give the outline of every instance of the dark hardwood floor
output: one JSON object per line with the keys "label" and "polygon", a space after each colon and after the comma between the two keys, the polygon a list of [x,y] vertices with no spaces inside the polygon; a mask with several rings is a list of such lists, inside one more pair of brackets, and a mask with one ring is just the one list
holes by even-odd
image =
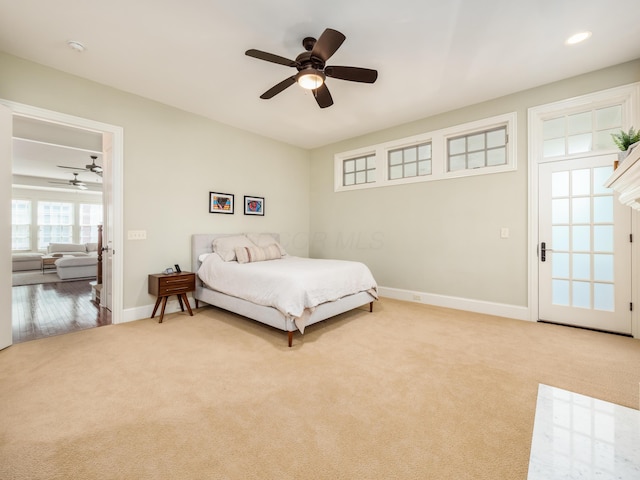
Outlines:
{"label": "dark hardwood floor", "polygon": [[27,341],[71,332],[111,324],[111,312],[101,307],[92,301],[90,280],[18,286],[12,287],[13,335],[13,343],[19,343]]}

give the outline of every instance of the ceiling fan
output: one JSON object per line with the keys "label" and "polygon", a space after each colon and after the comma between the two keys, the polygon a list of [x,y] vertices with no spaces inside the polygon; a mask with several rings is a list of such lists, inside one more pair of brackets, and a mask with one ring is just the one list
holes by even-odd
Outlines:
{"label": "ceiling fan", "polygon": [[50,181],[48,182],[52,184],[65,185],[69,185],[74,186],[80,190],[87,190],[88,188],[85,183],[81,181],[78,177],[78,173],[73,173],[74,177],[73,179],[68,181],[69,182],[62,182]]}
{"label": "ceiling fan", "polygon": [[88,164],[83,167],[78,167],[66,166],[58,165],[59,168],[63,168],[70,169],[78,171],[78,170],[82,170],[89,171],[95,173],[99,176],[103,176],[102,175],[103,170],[101,166],[95,164],[96,159],[97,160],[97,156],[93,155],[89,157],[92,159],[92,163]]}
{"label": "ceiling fan", "polygon": [[334,78],[349,81],[365,83],[374,83],[378,75],[378,71],[365,68],[345,66],[326,66],[326,62],[338,49],[346,38],[342,33],[328,27],[317,40],[312,37],[305,37],[302,42],[305,51],[298,55],[294,61],[277,55],[254,49],[246,50],[245,55],[270,62],[296,68],[299,72],[275,85],[259,97],[268,100],[297,82],[301,87],[312,91],[320,108],[325,108],[333,105],[333,99],[325,83],[326,77]]}

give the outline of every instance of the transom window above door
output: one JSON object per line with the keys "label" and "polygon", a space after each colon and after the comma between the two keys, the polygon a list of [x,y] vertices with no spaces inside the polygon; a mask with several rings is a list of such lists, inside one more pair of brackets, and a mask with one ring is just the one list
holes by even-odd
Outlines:
{"label": "transom window above door", "polygon": [[548,119],[543,120],[543,158],[564,157],[596,151],[615,149],[615,145],[610,134],[619,132],[623,125],[623,108],[621,103],[604,107],[574,112]]}

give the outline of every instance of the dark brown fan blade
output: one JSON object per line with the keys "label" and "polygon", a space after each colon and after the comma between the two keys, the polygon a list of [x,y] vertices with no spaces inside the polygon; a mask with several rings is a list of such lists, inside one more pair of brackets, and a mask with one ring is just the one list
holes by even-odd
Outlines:
{"label": "dark brown fan blade", "polygon": [[323,85],[318,88],[313,90],[314,96],[320,108],[325,108],[333,105],[333,100],[331,95],[325,83]]}
{"label": "dark brown fan blade", "polygon": [[376,80],[379,73],[375,70],[356,67],[338,66],[328,66],[323,70],[326,76],[343,80],[366,83],[374,83]]}
{"label": "dark brown fan blade", "polygon": [[262,99],[269,99],[273,97],[295,83],[296,83],[295,75],[284,80],[265,92],[259,97]]}
{"label": "dark brown fan blade", "polygon": [[292,60],[273,54],[254,49],[250,49],[245,52],[246,55],[252,57],[262,60],[283,65],[291,67],[296,67],[296,62]]}
{"label": "dark brown fan blade", "polygon": [[325,62],[333,55],[342,44],[346,38],[341,32],[328,28],[327,28],[317,40],[311,52],[311,55],[318,57]]}

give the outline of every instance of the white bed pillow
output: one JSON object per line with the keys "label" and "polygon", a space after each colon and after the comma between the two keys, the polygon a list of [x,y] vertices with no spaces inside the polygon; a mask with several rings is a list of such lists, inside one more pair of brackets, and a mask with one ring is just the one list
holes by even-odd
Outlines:
{"label": "white bed pillow", "polygon": [[230,236],[219,237],[213,240],[212,245],[212,250],[216,253],[225,261],[232,261],[236,260],[235,248],[250,247],[255,245],[244,235],[234,235]]}
{"label": "white bed pillow", "polygon": [[265,247],[252,246],[248,247],[237,247],[235,251],[238,263],[242,264],[256,262],[279,259],[282,257],[278,245],[273,243]]}
{"label": "white bed pillow", "polygon": [[276,240],[273,236],[269,234],[259,233],[247,233],[246,237],[258,247],[267,247],[271,245],[276,245],[280,251],[281,257],[287,254],[283,247]]}

